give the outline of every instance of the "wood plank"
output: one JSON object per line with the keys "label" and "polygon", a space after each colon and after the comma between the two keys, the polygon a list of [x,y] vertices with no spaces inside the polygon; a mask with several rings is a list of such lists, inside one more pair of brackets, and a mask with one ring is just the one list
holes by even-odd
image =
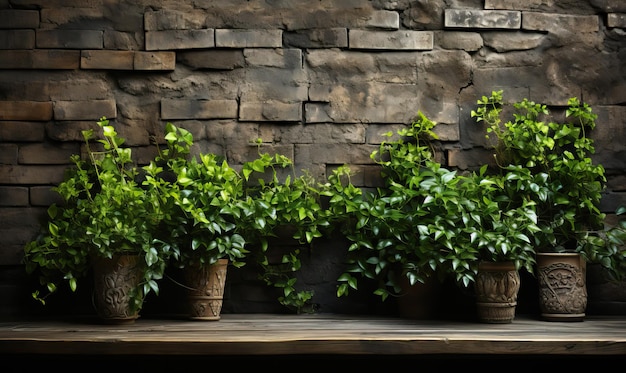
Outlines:
{"label": "wood plank", "polygon": [[626,317],[588,317],[582,322],[569,323],[544,321],[518,317],[511,324],[489,324],[466,322],[430,320],[416,320],[382,317],[363,317],[351,315],[278,315],[256,314],[226,314],[218,321],[197,321],[177,319],[140,319],[130,325],[102,325],[92,319],[64,321],[60,320],[7,322],[0,323],[0,354],[53,354],[120,355],[191,355],[203,356],[218,355],[371,355],[483,354],[509,355],[626,355]]}

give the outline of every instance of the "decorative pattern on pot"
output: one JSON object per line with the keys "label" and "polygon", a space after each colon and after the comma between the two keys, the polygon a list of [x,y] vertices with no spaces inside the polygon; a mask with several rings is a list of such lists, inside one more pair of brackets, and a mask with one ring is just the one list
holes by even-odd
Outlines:
{"label": "decorative pattern on pot", "polygon": [[113,259],[99,258],[94,263],[94,299],[95,307],[99,317],[106,322],[115,323],[119,323],[134,322],[139,316],[139,306],[133,306],[133,301],[132,294],[138,287],[142,278],[140,258],[134,255],[116,255]]}
{"label": "decorative pattern on pot", "polygon": [[582,321],[585,315],[587,304],[587,297],[585,264],[578,254],[573,254],[569,255],[565,254],[558,256],[550,262],[545,262],[544,255],[538,255],[537,264],[538,268],[537,270],[539,289],[539,299],[541,314],[542,318],[549,321]]}
{"label": "decorative pattern on pot", "polygon": [[480,264],[475,283],[475,290],[478,320],[489,323],[510,323],[514,319],[520,285],[520,278],[519,273],[512,262],[481,262]]}
{"label": "decorative pattern on pot", "polygon": [[190,318],[196,320],[219,320],[221,316],[221,312],[228,264],[228,259],[220,259],[216,263],[209,265],[186,268],[185,273],[186,283],[188,287],[189,313]]}

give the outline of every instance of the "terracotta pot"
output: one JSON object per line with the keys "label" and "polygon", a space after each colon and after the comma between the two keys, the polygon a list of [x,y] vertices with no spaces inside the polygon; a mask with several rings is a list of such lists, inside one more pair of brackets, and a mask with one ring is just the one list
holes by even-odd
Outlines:
{"label": "terracotta pot", "polygon": [[475,283],[475,290],[477,310],[477,314],[480,321],[490,323],[509,323],[513,321],[517,304],[517,298],[520,287],[520,278],[518,270],[516,270],[513,262],[485,262],[480,262]]}
{"label": "terracotta pot", "polygon": [[[94,284],[94,303],[98,316],[104,321],[108,323],[133,323],[139,316],[141,305],[133,304],[133,294],[138,291],[142,278],[142,272],[143,266],[140,257],[136,255],[114,255],[112,259],[104,258],[94,258],[93,262]],[[139,302],[143,301],[141,296]]]}
{"label": "terracotta pot", "polygon": [[227,269],[229,259],[219,259],[216,263],[204,266],[186,267],[185,272],[186,285],[188,289],[189,313],[189,318],[196,320],[220,320],[221,314]]}
{"label": "terracotta pot", "polygon": [[586,263],[579,253],[537,253],[537,272],[539,292],[539,303],[542,319],[549,321],[582,321],[585,316],[587,301],[586,276]]}

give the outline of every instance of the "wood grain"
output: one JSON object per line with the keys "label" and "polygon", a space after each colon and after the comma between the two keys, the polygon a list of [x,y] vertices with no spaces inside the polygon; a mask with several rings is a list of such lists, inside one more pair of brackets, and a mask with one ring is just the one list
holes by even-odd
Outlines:
{"label": "wood grain", "polygon": [[0,354],[34,354],[143,355],[305,355],[310,354],[343,355],[499,354],[518,355],[626,355],[626,316],[588,317],[582,322],[550,322],[531,319],[517,318],[510,324],[492,324],[440,321],[345,315],[308,315],[226,314],[218,321],[165,320],[141,319],[130,325],[102,325],[93,320],[0,322]]}

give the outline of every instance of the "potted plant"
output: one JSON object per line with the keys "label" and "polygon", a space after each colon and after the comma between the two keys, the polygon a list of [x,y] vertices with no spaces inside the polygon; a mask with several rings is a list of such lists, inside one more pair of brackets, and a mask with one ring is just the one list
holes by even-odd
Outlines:
{"label": "potted plant", "polygon": [[269,285],[281,289],[282,293],[278,299],[281,304],[296,313],[313,312],[311,301],[313,294],[312,290],[298,289],[296,274],[300,270],[302,250],[309,249],[314,239],[322,237],[324,228],[330,225],[329,217],[322,206],[322,191],[327,187],[316,180],[305,169],[298,175],[294,168],[293,161],[287,156],[280,154],[272,154],[261,150],[262,142],[259,138],[256,143],[258,150],[258,158],[243,164],[242,173],[244,180],[244,192],[249,209],[241,216],[247,228],[244,234],[254,249],[252,259],[260,268],[262,280]]}
{"label": "potted plant", "polygon": [[[385,134],[391,140],[380,143],[379,149],[371,153],[371,158],[381,166],[381,174],[386,182],[386,186],[348,201],[352,206],[352,224],[346,226],[344,233],[352,243],[349,249],[348,268],[339,278],[338,296],[347,295],[350,289],[358,289],[358,279],[370,279],[377,283],[375,291],[384,301],[391,296],[418,302],[405,295],[419,288],[426,296],[437,295],[437,291],[427,290],[448,277],[459,283],[467,285],[474,281],[477,250],[466,245],[461,249],[455,246],[456,238],[460,233],[463,204],[458,182],[462,180],[456,171],[444,168],[435,159],[434,141],[438,136],[432,131],[436,124],[419,111],[416,119],[408,126],[397,131],[397,137],[392,140],[393,132]],[[437,302],[434,298],[421,301],[426,308],[418,310],[408,317],[426,318],[436,312]]]}
{"label": "potted plant", "polygon": [[[547,191],[537,195],[536,208],[540,230],[533,238],[537,253],[537,274],[539,278],[541,315],[546,319],[579,321],[584,317],[586,304],[585,267],[587,262],[597,262],[614,272],[623,259],[622,253],[603,251],[603,246],[582,244],[579,239],[585,232],[602,230],[606,215],[600,211],[599,205],[606,180],[602,165],[594,163],[592,157],[596,151],[589,135],[595,126],[596,116],[590,106],[574,98],[569,98],[563,121],[552,121],[548,107],[526,99],[512,104],[512,119],[503,123],[500,115],[505,108],[502,91],[493,91],[490,97],[483,96],[478,102],[478,108],[470,114],[487,125],[487,138],[494,135],[495,158],[499,166],[518,165],[529,169],[532,175],[547,174]],[[547,256],[570,258],[568,263],[543,263]],[[557,277],[570,279],[566,285],[553,283]]]}
{"label": "potted plant", "polygon": [[[390,296],[402,296],[414,287],[450,279],[464,289],[474,285],[483,286],[481,264],[508,261],[513,273],[524,268],[532,273],[535,260],[535,250],[531,238],[538,230],[535,209],[537,194],[545,193],[545,175],[532,175],[528,170],[514,166],[506,167],[506,173],[495,172],[484,166],[476,171],[464,174],[446,168],[434,160],[437,135],[432,131],[436,124],[419,111],[417,117],[410,126],[399,130],[396,139],[384,142],[370,155],[381,167],[386,187],[349,201],[353,216],[352,225],[347,226],[345,233],[352,242],[350,249],[350,267],[339,279],[338,296],[347,294],[350,288],[357,289],[357,277],[373,279],[379,283],[376,292],[384,300]],[[423,304],[433,306],[437,298],[422,300]],[[439,292],[425,292],[431,298]],[[492,317],[492,322],[507,322],[511,320],[497,320]],[[424,318],[430,313],[422,310]]]}
{"label": "potted plant", "polygon": [[212,153],[201,153],[195,156],[189,154],[194,139],[190,132],[167,122],[165,130],[166,149],[162,150],[152,163],[146,167],[146,184],[151,186],[164,214],[156,238],[157,245],[168,248],[172,252],[171,261],[172,266],[182,269],[184,276],[184,286],[188,289],[189,309],[189,318],[199,320],[220,320],[226,276],[227,266],[242,267],[247,254],[246,241],[242,233],[241,217],[249,207],[243,197],[243,177],[223,159]]}
{"label": "potted plant", "polygon": [[[32,296],[45,304],[46,297],[57,290],[60,282],[67,282],[72,292],[77,290],[79,279],[86,277],[93,269],[95,280],[94,295],[96,310],[101,318],[111,322],[132,321],[138,317],[146,295],[151,292],[158,293],[158,282],[162,277],[168,259],[171,254],[168,247],[157,247],[154,243],[153,234],[162,216],[161,210],[141,183],[140,168],[132,162],[131,148],[123,146],[125,140],[118,136],[113,126],[103,117],[97,123],[102,131],[100,139],[94,140],[94,130],[82,131],[86,147],[87,160],[75,155],[71,158],[75,167],[68,169],[63,181],[53,189],[63,198],[63,204],[52,204],[48,209],[48,221],[42,224],[42,231],[36,238],[25,245],[24,260],[27,272],[38,274],[42,285],[47,288],[47,294],[41,295],[38,289]],[[101,264],[111,268],[119,268],[124,263],[137,270],[111,274],[101,271]],[[106,285],[114,285],[112,289],[99,289]],[[96,148],[94,141],[101,145],[101,149]],[[121,282],[128,279],[131,283]]]}
{"label": "potted plant", "polygon": [[486,164],[478,171],[464,178],[460,185],[462,191],[464,211],[462,229],[455,242],[457,249],[466,247],[475,249],[478,266],[474,284],[478,318],[482,321],[492,323],[509,323],[514,319],[520,285],[519,271],[523,269],[534,275],[536,253],[532,238],[541,230],[537,224],[536,205],[536,193],[544,193],[545,185],[541,184],[545,177],[534,177],[529,170],[519,166],[507,166],[504,173],[488,174]]}

